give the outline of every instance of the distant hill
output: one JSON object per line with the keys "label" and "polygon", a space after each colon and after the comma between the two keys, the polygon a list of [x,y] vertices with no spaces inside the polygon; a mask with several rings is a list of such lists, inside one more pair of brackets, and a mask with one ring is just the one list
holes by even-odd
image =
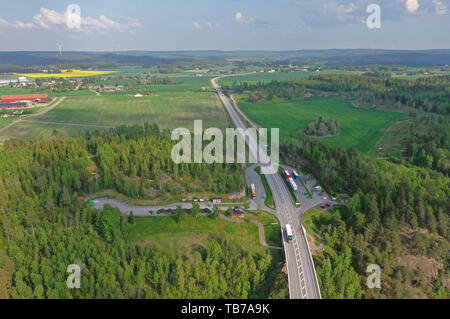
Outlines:
{"label": "distant hill", "polygon": [[126,64],[131,65],[156,65],[187,62],[218,61],[223,62],[233,59],[248,62],[263,62],[303,64],[318,63],[337,65],[370,65],[375,64],[411,66],[416,67],[450,65],[450,50],[422,50],[418,51],[398,50],[343,50],[331,49],[327,50],[274,51],[121,51],[119,55],[117,52],[92,52],[70,51],[65,52],[61,55],[57,52],[34,52],[30,51],[0,52],[0,72],[24,71],[24,69],[39,66],[47,66],[51,65],[85,67],[113,67]]}

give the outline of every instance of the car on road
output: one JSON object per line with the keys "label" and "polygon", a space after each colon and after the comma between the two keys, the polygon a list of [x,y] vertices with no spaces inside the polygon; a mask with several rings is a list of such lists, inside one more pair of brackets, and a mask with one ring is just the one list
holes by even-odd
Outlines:
{"label": "car on road", "polygon": [[336,197],[332,197],[331,199],[332,201],[336,201],[338,199]]}
{"label": "car on road", "polygon": [[327,197],[325,196],[321,198],[324,200],[327,200]]}
{"label": "car on road", "polygon": [[150,215],[155,215],[155,211],[151,210],[149,212]]}

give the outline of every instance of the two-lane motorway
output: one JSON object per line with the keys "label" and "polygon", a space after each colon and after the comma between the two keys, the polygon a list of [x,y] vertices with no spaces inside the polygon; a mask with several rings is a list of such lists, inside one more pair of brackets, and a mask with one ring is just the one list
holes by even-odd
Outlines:
{"label": "two-lane motorway", "polygon": [[[283,230],[283,238],[288,274],[290,297],[292,299],[302,299],[306,298],[313,299],[317,299],[321,298],[320,291],[313,263],[307,242],[306,235],[301,223],[301,218],[300,211],[293,206],[289,192],[280,176],[277,172],[276,174],[267,174],[266,178],[272,191],[277,208],[276,212],[282,228],[284,231],[286,224],[291,224],[294,235],[294,239],[291,243],[287,243]],[[247,128],[242,121],[216,82],[219,77],[211,80],[212,83],[236,127],[244,130]],[[254,146],[257,143],[250,143],[251,135],[246,140],[249,147],[249,151],[257,158],[258,153],[263,155]],[[267,159],[258,158],[263,163],[267,163]]]}

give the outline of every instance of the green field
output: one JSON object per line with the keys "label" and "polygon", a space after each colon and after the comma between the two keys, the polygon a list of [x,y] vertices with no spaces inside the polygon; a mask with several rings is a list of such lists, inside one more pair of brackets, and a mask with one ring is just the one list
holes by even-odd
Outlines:
{"label": "green field", "polygon": [[[144,96],[139,98],[134,97],[135,92],[121,92],[101,93],[100,97],[87,90],[76,91],[66,94],[66,100],[49,112],[15,124],[3,132],[0,138],[5,139],[13,137],[40,137],[50,135],[55,129],[67,135],[74,135],[81,134],[88,130],[102,130],[119,125],[128,125],[148,123],[157,123],[162,129],[171,129],[179,127],[186,127],[192,129],[194,120],[202,119],[204,127],[214,127],[225,128],[228,124],[228,116],[214,92],[198,92],[203,87],[210,87],[209,78],[202,78],[184,77],[176,80],[178,84],[170,85],[160,85],[142,86]],[[154,96],[145,96],[146,91],[151,91]]]}
{"label": "green field", "polygon": [[129,241],[143,245],[162,249],[175,255],[189,255],[195,249],[201,247],[207,247],[209,240],[223,238],[240,240],[243,246],[252,253],[261,253],[265,248],[259,243],[258,227],[251,223],[235,223],[220,219],[213,219],[209,217],[199,217],[197,218],[188,216],[177,223],[173,217],[150,217],[136,218],[136,225],[130,228],[128,238]]}
{"label": "green field", "polygon": [[317,138],[331,145],[336,144],[344,148],[351,146],[356,148],[362,152],[368,152],[383,135],[386,129],[393,123],[405,118],[407,115],[396,113],[378,111],[355,107],[349,102],[340,100],[324,98],[310,98],[312,99],[284,101],[269,103],[249,103],[240,98],[239,103],[240,108],[254,121],[263,127],[268,128],[280,128],[280,139],[288,139],[293,133],[306,128],[308,124],[316,120],[321,116],[326,117],[330,117],[338,121],[340,128],[340,133],[338,136],[323,138]]}

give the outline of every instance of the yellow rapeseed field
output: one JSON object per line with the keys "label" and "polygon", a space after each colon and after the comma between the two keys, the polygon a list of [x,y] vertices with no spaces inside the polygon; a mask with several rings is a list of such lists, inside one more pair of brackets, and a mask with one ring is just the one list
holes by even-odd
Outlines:
{"label": "yellow rapeseed field", "polygon": [[31,78],[39,78],[50,77],[61,78],[78,77],[82,77],[95,76],[109,74],[116,72],[117,71],[87,71],[72,69],[74,70],[61,70],[61,73],[49,73],[45,70],[41,73],[14,73],[19,76],[23,76]]}

